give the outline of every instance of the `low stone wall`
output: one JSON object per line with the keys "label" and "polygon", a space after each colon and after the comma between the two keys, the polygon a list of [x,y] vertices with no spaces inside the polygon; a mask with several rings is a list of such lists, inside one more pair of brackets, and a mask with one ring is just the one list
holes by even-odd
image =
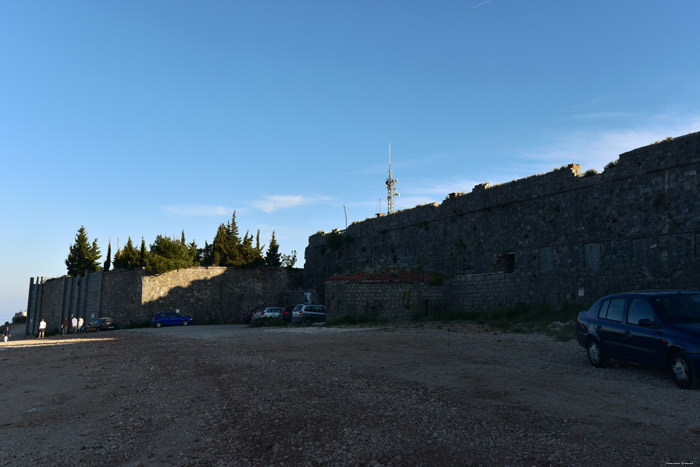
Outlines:
{"label": "low stone wall", "polygon": [[442,284],[377,282],[332,280],[325,283],[327,314],[327,319],[332,320],[350,316],[362,320],[384,319],[389,321],[404,320],[422,316],[429,316],[445,312],[458,313],[471,311],[482,312],[513,306],[517,303],[548,303],[557,309],[566,303],[574,303],[586,306],[605,295],[622,291],[652,289],[700,290],[700,265],[694,265],[692,271],[662,279],[652,277],[645,268],[630,262],[624,268],[593,271],[580,271],[567,275],[552,271],[542,272],[489,273],[456,276]]}
{"label": "low stone wall", "polygon": [[97,316],[106,317],[111,317],[115,319],[122,325],[126,325],[132,322],[142,322],[148,319],[146,315],[141,311],[142,305],[143,281],[145,273],[142,269],[124,270],[118,269],[104,273],[104,281],[102,282],[101,301]]}
{"label": "low stone wall", "polygon": [[[147,320],[157,312],[178,310],[182,313],[192,316],[197,322],[206,323],[234,322],[241,320],[248,311],[266,306],[285,306],[303,302],[303,290],[297,287],[303,280],[301,271],[289,271],[283,268],[236,269],[220,267],[193,268],[168,272],[157,276],[144,276],[141,312]],[[294,275],[300,276],[295,280]]]}
{"label": "low stone wall", "polygon": [[87,320],[108,316],[114,318],[121,326],[149,322],[155,313],[163,311],[177,311],[192,316],[196,323],[227,323],[239,321],[249,311],[266,306],[284,306],[302,303],[304,299],[303,271],[277,268],[238,269],[215,267],[210,268],[201,267],[172,271],[159,275],[149,276],[141,269],[88,273],[81,276],[68,276],[47,280],[40,278],[30,280],[26,334],[36,334],[41,319],[46,319],[48,332],[59,329],[62,318],[83,317]]}
{"label": "low stone wall", "polygon": [[445,286],[420,283],[400,283],[329,281],[326,285],[326,292],[327,322],[350,316],[360,320],[378,320],[397,321],[406,320],[419,316],[426,316],[437,314],[446,309],[445,292]]}

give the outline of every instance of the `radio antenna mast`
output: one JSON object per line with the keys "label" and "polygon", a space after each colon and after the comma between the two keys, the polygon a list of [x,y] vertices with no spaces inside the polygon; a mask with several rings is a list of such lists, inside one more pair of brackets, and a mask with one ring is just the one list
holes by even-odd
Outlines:
{"label": "radio antenna mast", "polygon": [[398,179],[393,179],[391,171],[391,143],[389,143],[389,168],[388,177],[385,183],[387,187],[388,191],[387,199],[388,209],[387,213],[390,214],[394,213],[394,198],[401,195],[395,191],[395,184],[399,183]]}

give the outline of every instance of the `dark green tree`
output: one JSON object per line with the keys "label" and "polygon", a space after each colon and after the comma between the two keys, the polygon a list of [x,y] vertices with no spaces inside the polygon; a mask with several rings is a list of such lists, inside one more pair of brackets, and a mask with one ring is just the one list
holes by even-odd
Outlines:
{"label": "dark green tree", "polygon": [[193,240],[188,246],[188,250],[189,250],[192,261],[193,266],[199,266],[201,263],[201,255],[200,251],[201,251],[198,247],[195,241]]}
{"label": "dark green tree", "polygon": [[129,237],[125,246],[116,252],[113,263],[114,267],[120,269],[128,269],[141,267],[140,258],[141,256],[139,250],[134,245],[130,237]]}
{"label": "dark green tree", "polygon": [[273,230],[271,239],[266,253],[265,260],[267,266],[274,267],[279,267],[281,264],[281,255],[279,252],[279,245],[276,239],[275,233]]}
{"label": "dark green tree", "polygon": [[297,261],[297,255],[296,250],[292,250],[290,254],[291,255],[282,254],[281,266],[289,269],[293,268]]}
{"label": "dark green tree", "polygon": [[140,249],[139,262],[139,266],[145,268],[147,265],[147,259],[148,253],[146,249],[146,246],[144,238],[142,236],[142,240]]}
{"label": "dark green tree", "polygon": [[182,243],[182,240],[176,240],[164,235],[159,235],[151,246],[147,259],[147,271],[151,273],[161,273],[172,270],[179,269],[185,269],[193,266],[193,259],[190,250],[187,245]]}
{"label": "dark green tree", "polygon": [[257,246],[253,246],[253,236],[246,232],[242,243],[239,249],[240,253],[240,262],[233,266],[242,267],[253,267],[265,265],[265,261],[259,248],[259,241]]}
{"label": "dark green tree", "polygon": [[238,267],[244,264],[242,257],[242,245],[236,221],[236,213],[234,210],[231,221],[226,224],[220,224],[213,242],[212,253],[213,265],[217,266]]}
{"label": "dark green tree", "polygon": [[106,272],[110,270],[111,262],[111,239],[108,243],[108,250],[106,259],[104,263],[103,268]]}
{"label": "dark green tree", "polygon": [[69,255],[65,261],[68,275],[78,275],[82,274],[86,271],[91,272],[100,271],[100,266],[99,261],[101,254],[97,245],[97,238],[90,245],[85,227],[81,226],[76,235],[75,243],[69,249]]}
{"label": "dark green tree", "polygon": [[200,264],[203,266],[210,266],[214,265],[213,260],[213,245],[208,243],[205,239],[205,247],[199,250]]}

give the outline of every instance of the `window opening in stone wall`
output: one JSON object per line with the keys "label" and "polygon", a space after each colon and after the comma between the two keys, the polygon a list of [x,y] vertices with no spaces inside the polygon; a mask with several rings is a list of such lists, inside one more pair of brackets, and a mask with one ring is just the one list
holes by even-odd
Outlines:
{"label": "window opening in stone wall", "polygon": [[515,269],[515,252],[509,252],[500,256],[495,266],[495,272],[513,273]]}

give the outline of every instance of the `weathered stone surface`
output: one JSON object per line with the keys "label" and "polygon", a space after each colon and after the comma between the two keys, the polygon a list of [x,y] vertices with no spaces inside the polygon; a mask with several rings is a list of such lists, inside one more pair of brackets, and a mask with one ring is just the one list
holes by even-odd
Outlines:
{"label": "weathered stone surface", "polygon": [[[556,306],[567,300],[589,303],[602,294],[632,289],[665,288],[700,288],[700,132],[645,147],[623,154],[601,174],[582,174],[578,165],[574,164],[546,173],[495,186],[479,185],[467,194],[450,196],[443,202],[418,207],[352,224],[345,230],[311,236],[305,254],[305,285],[327,300],[332,315],[354,314],[359,307],[348,300],[354,293],[360,301],[379,307],[379,294],[375,285],[366,285],[362,291],[352,284],[326,282],[335,275],[390,266],[438,271],[453,277],[443,288],[443,299],[452,311],[480,309],[523,301],[545,300]],[[343,310],[335,309],[338,297],[347,297],[340,300]],[[395,297],[382,305],[391,308]]]}
{"label": "weathered stone surface", "polygon": [[49,331],[59,329],[62,318],[76,316],[90,319],[103,316],[113,317],[123,326],[133,323],[148,323],[154,314],[163,311],[176,311],[192,316],[197,323],[222,323],[239,321],[247,311],[265,306],[281,306],[303,302],[302,272],[278,268],[237,269],[217,267],[204,268],[200,267],[173,271],[158,275],[147,275],[142,269],[90,273],[83,276],[57,278],[30,284],[30,301],[33,305],[29,311],[27,330],[30,334],[35,333],[38,321],[43,318],[47,321]]}
{"label": "weathered stone surface", "polygon": [[[487,309],[522,302],[546,301],[556,306],[564,302],[590,303],[603,294],[636,289],[699,289],[700,283],[700,133],[694,133],[627,152],[601,174],[582,173],[577,164],[500,185],[481,184],[467,194],[450,194],[446,200],[351,224],[346,230],[312,235],[306,249],[303,285],[297,273],[279,269],[230,270],[219,268],[196,268],[147,277],[142,271],[113,271],[30,283],[27,330],[34,333],[40,317],[46,318],[50,329],[59,325],[62,316],[113,316],[123,323],[148,321],[156,311],[180,310],[203,322],[232,322],[254,307],[301,303],[304,290],[311,293],[313,303],[327,303],[330,318],[349,315],[403,319],[422,313]],[[444,283],[377,283],[347,280],[329,281],[334,275],[378,269],[384,267],[440,272],[450,276]]]}

